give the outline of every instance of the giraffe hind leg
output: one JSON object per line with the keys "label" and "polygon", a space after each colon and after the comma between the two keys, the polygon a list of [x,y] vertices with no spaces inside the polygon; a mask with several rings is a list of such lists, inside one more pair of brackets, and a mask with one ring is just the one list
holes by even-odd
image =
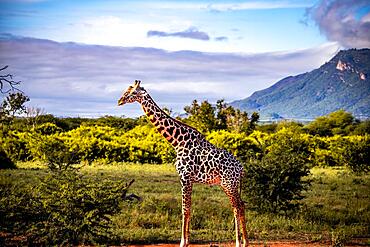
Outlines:
{"label": "giraffe hind leg", "polygon": [[[236,241],[236,245],[237,247],[244,246],[242,247],[248,246],[248,241],[246,227],[245,215],[244,208],[244,204],[242,200],[241,199],[240,194],[238,190],[238,186],[237,186],[230,188],[227,186],[222,186],[223,189],[226,194],[229,198],[230,201],[233,208],[234,217],[235,221]],[[240,237],[240,230],[242,234],[242,244],[241,246]]]}

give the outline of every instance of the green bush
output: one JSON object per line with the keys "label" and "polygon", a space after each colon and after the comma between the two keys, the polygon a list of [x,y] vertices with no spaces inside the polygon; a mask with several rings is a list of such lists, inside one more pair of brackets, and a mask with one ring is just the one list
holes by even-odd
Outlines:
{"label": "green bush", "polygon": [[0,145],[2,150],[6,153],[7,157],[11,159],[13,162],[30,160],[31,159],[31,155],[30,151],[27,146],[28,141],[27,140],[26,135],[28,135],[24,132],[20,132],[11,130],[7,133],[2,135],[0,141]]}
{"label": "green bush", "polygon": [[245,175],[243,179],[242,187],[247,201],[252,208],[260,212],[275,212],[273,213],[287,212],[294,210],[298,207],[300,201],[303,197],[301,193],[306,189],[310,183],[305,177],[310,174],[310,165],[309,156],[310,158],[309,146],[303,137],[298,133],[292,132],[286,129],[283,129],[271,136],[265,141],[265,147],[264,154],[260,160],[255,159],[245,164]]}
{"label": "green bush", "polygon": [[260,146],[256,139],[249,137],[244,133],[234,133],[223,130],[219,131],[215,131],[208,135],[207,138],[211,143],[220,148],[225,149],[233,154],[238,159],[243,162],[247,162],[252,158],[256,158],[262,151]]}
{"label": "green bush", "polygon": [[30,148],[33,156],[45,162],[49,168],[49,169],[54,170],[65,170],[71,168],[73,164],[78,163],[80,160],[77,154],[77,150],[72,150],[68,147],[63,139],[56,135],[46,135],[44,136],[36,134],[32,134],[32,140],[30,143]]}
{"label": "green bush", "polygon": [[44,135],[50,135],[58,133],[63,131],[64,130],[56,125],[57,124],[51,123],[44,123],[40,125],[35,127],[34,131],[37,133]]}
{"label": "green bush", "polygon": [[369,134],[364,136],[351,136],[342,138],[338,144],[340,148],[339,150],[340,154],[339,158],[342,163],[350,168],[353,172],[358,173],[365,173],[370,171],[370,138]]}
{"label": "green bush", "polygon": [[317,118],[306,126],[305,127],[311,135],[316,135],[323,136],[344,135],[349,134],[354,128],[355,120],[351,113],[347,112],[343,110],[337,110],[339,111],[332,112],[325,116],[322,116]]}
{"label": "green bush", "polygon": [[342,136],[336,135],[331,137],[316,137],[310,142],[314,142],[314,146],[313,150],[312,161],[315,165],[322,166],[348,166],[354,173],[369,172],[370,170],[370,139],[369,135],[359,136]]}
{"label": "green bush", "polygon": [[125,198],[128,187],[125,183],[114,181],[95,181],[74,172],[57,172],[52,174],[44,179],[40,187],[41,200],[43,205],[43,209],[49,215],[46,221],[39,222],[32,231],[35,235],[37,239],[53,245],[103,243],[111,239],[113,234],[110,227],[111,221],[110,217],[120,211],[119,203]]}
{"label": "green bush", "polygon": [[35,192],[34,188],[24,182],[20,181],[14,182],[11,177],[0,180],[0,229],[4,232],[17,234],[22,235],[27,233],[31,226],[45,218],[45,213],[42,208],[42,205],[40,201],[36,199],[37,195]]}
{"label": "green bush", "polygon": [[175,157],[175,152],[173,148],[158,132],[155,128],[147,125],[137,126],[133,129],[126,132],[121,131],[111,127],[101,126],[83,126],[67,132],[57,133],[49,135],[42,135],[36,132],[31,135],[29,139],[29,147],[34,157],[45,161],[49,164],[68,164],[72,162],[86,161],[90,162],[102,159],[108,162],[120,162],[125,161],[145,163],[165,163],[172,162]]}
{"label": "green bush", "polygon": [[128,160],[132,162],[149,163],[165,163],[172,162],[175,158],[175,152],[173,148],[160,134],[156,129],[147,125],[142,126],[137,126],[120,137],[126,140],[129,151],[129,156]]}
{"label": "green bush", "polygon": [[119,212],[121,208],[120,203],[126,199],[126,194],[129,187],[132,182],[128,185],[123,182],[108,180],[101,181],[92,179],[84,176],[74,171],[66,171],[62,172],[52,172],[42,178],[40,182],[32,188],[26,184],[12,182],[9,180],[0,182],[0,226],[4,231],[18,235],[22,235],[27,237],[28,245],[56,245],[105,244],[116,240],[111,228],[111,216]]}
{"label": "green bush", "polygon": [[117,135],[117,131],[113,128],[109,127],[97,126],[81,126],[77,128],[68,132],[63,133],[59,136],[66,144],[70,150],[75,150],[76,154],[80,160],[86,161],[90,162],[97,159],[106,158],[105,149],[103,148],[108,146],[103,144],[111,141]]}

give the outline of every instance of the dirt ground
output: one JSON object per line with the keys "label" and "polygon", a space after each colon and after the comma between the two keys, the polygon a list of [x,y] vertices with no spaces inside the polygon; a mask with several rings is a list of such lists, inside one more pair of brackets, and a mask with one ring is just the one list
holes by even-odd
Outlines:
{"label": "dirt ground", "polygon": [[[334,246],[329,241],[325,242],[310,242],[289,240],[271,241],[255,241],[250,241],[250,247],[329,247]],[[18,237],[10,237],[7,233],[0,232],[0,246],[26,246],[23,244],[26,238],[17,236]],[[370,239],[365,237],[363,238],[351,239],[349,242],[343,245],[336,245],[339,246],[361,247],[370,246]],[[235,242],[222,243],[216,242],[210,242],[212,243],[194,244],[190,244],[190,247],[235,247]],[[134,245],[123,245],[121,246],[136,247],[178,247],[180,243],[174,243],[170,244],[156,244]],[[92,247],[94,246],[81,245],[81,247]]]}
{"label": "dirt ground", "polygon": [[[251,241],[250,244],[251,247],[328,247],[332,246],[329,242],[325,243],[315,242],[290,241],[271,241],[263,242]],[[235,243],[230,242],[232,243],[220,243],[198,244],[190,244],[190,247],[234,247]],[[178,244],[156,244],[152,245],[128,245],[131,247],[177,247],[180,245]],[[354,240],[350,243],[343,245],[346,246],[357,247],[370,246],[365,242],[367,241],[359,240]]]}

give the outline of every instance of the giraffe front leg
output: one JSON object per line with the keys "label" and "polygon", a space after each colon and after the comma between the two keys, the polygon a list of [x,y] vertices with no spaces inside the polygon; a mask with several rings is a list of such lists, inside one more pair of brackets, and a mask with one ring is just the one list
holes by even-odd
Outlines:
{"label": "giraffe front leg", "polygon": [[182,189],[182,235],[181,240],[180,247],[185,247],[189,245],[189,231],[191,212],[191,202],[192,184],[186,181],[181,181]]}

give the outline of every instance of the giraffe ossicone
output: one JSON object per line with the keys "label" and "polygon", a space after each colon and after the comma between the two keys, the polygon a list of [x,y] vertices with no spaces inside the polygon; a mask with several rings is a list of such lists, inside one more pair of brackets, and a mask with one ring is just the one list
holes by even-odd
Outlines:
{"label": "giraffe ossicone", "polygon": [[[134,84],[126,90],[118,101],[118,105],[122,105],[129,103],[137,102],[141,104],[143,110],[152,123],[168,142],[172,144],[176,152],[176,159],[175,166],[180,178],[182,193],[182,233],[180,246],[184,247],[189,245],[189,237],[190,217],[192,185],[195,183],[214,184],[220,185],[230,200],[233,210],[235,220],[236,242],[236,246],[247,246],[248,243],[245,220],[244,204],[241,199],[239,190],[241,179],[244,173],[243,167],[240,163],[233,155],[222,149],[216,147],[207,141],[203,135],[195,129],[171,117],[162,110],[154,101],[145,89],[140,86],[140,81],[135,80]],[[242,242],[240,239],[240,231],[242,235]]]}

